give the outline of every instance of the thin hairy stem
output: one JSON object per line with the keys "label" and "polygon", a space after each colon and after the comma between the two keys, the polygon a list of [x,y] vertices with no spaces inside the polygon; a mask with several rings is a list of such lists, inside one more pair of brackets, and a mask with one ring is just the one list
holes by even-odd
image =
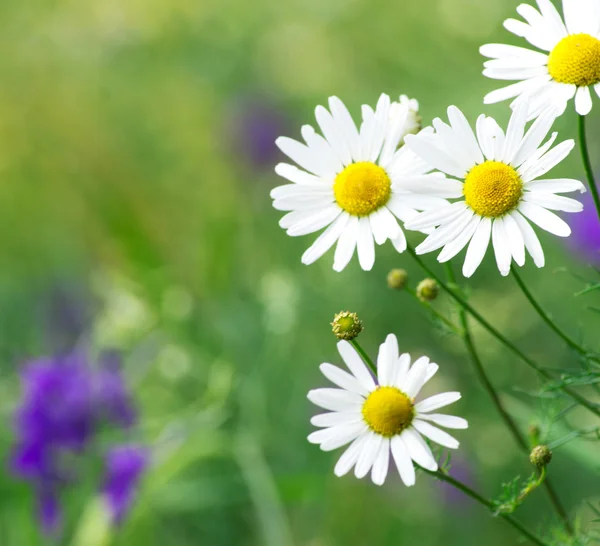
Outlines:
{"label": "thin hairy stem", "polygon": [[373,373],[377,376],[377,369],[375,365],[366,352],[360,345],[356,339],[350,340],[350,342],[360,355],[364,362],[369,366]]}
{"label": "thin hairy stem", "polygon": [[[462,482],[440,470],[434,472],[423,469],[425,472],[451,485],[493,512],[496,508],[492,502],[486,499],[478,493]],[[503,514],[501,513],[497,516],[501,518],[534,544],[541,546],[549,546],[530,531],[521,523],[509,514]]]}
{"label": "thin hairy stem", "polygon": [[[491,399],[497,411],[514,438],[521,450],[528,455],[530,449],[526,437],[522,434],[517,425],[505,408],[496,390],[490,380],[487,374],[477,351],[473,340],[465,311],[463,307],[459,305],[458,308],[459,319],[463,332],[463,339],[479,380]],[[540,476],[540,480],[536,486],[537,487],[543,483],[550,501],[569,534],[573,534],[573,529],[567,513],[550,481],[546,479],[544,468],[542,480],[542,473],[538,471]],[[458,289],[453,270],[450,264],[447,264],[447,273],[450,284],[453,288]]]}
{"label": "thin hairy stem", "polygon": [[585,125],[586,119],[584,115],[578,115],[578,131],[580,150],[583,164],[590,191],[592,195],[598,216],[600,220],[600,197],[595,182],[592,168],[588,149]]}
{"label": "thin hairy stem", "polygon": [[[451,288],[423,262],[409,244],[408,251],[427,274],[436,280],[439,284],[455,301],[490,333],[495,338],[541,376],[550,382],[553,379],[550,373],[526,355],[517,347],[497,330],[459,294]],[[559,387],[561,391],[576,401],[591,412],[600,417],[600,408],[595,405],[566,386],[563,385]]]}
{"label": "thin hairy stem", "polygon": [[584,357],[599,362],[600,360],[576,342],[558,326],[542,308],[538,302],[535,299],[523,281],[516,268],[512,265],[511,270],[512,275],[522,292],[543,321],[572,349]]}

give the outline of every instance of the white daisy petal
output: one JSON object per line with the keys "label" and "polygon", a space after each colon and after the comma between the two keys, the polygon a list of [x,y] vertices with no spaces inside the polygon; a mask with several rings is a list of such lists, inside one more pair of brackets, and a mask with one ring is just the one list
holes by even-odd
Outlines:
{"label": "white daisy petal", "polygon": [[338,272],[342,271],[349,263],[355,251],[359,234],[359,217],[355,216],[350,216],[345,228],[339,238],[335,252],[333,269]]}
{"label": "white daisy petal", "polygon": [[532,125],[523,139],[511,163],[517,167],[523,164],[540,145],[546,137],[552,126],[556,118],[557,110],[553,108],[549,108],[541,115],[540,115]]}
{"label": "white daisy petal", "polygon": [[540,77],[544,77],[547,73],[547,69],[545,66],[529,67],[522,67],[514,66],[510,68],[485,68],[483,71],[483,75],[491,79],[504,80],[522,80]]}
{"label": "white daisy petal", "polygon": [[592,108],[592,100],[590,91],[589,87],[578,87],[575,97],[575,108],[577,113],[581,115],[585,115],[589,114]]}
{"label": "white daisy petal", "polygon": [[374,463],[384,439],[383,437],[370,431],[371,432],[366,433],[368,440],[363,447],[355,467],[355,476],[360,479],[368,474]]}
{"label": "white daisy petal", "polygon": [[484,158],[474,133],[465,116],[456,106],[450,106],[447,111],[449,120],[452,127],[465,150],[468,152],[470,159],[470,165],[482,163]]}
{"label": "white daisy petal", "polygon": [[519,170],[523,180],[526,183],[540,177],[545,174],[569,155],[575,144],[573,140],[566,140],[555,147],[546,153],[538,160],[536,165],[531,167],[526,170],[522,171],[523,167],[530,162],[526,162]]}
{"label": "white daisy petal", "polygon": [[292,165],[285,163],[279,163],[275,168],[276,174],[292,182],[302,185],[310,185],[321,184],[326,185],[323,179],[312,174],[310,174]]}
{"label": "white daisy petal", "polygon": [[439,369],[439,366],[435,363],[430,363],[427,369],[427,370],[425,378],[425,384],[436,374]]}
{"label": "white daisy petal", "polygon": [[442,251],[437,258],[438,262],[443,263],[447,262],[455,256],[466,246],[477,229],[482,219],[479,215],[474,215],[461,233],[458,234],[454,240],[445,245]]}
{"label": "white daisy petal", "polygon": [[374,462],[371,475],[372,480],[375,485],[383,485],[387,476],[389,466],[390,444],[390,438],[384,438]]}
{"label": "white daisy petal", "polygon": [[408,177],[398,180],[397,185],[404,190],[412,192],[427,194],[432,194],[438,197],[447,198],[457,198],[462,196],[463,184],[456,180],[446,178],[442,175],[425,175],[419,176]]}
{"label": "white daisy petal", "polygon": [[429,358],[424,356],[416,360],[408,372],[405,380],[401,388],[402,391],[412,398],[416,397],[424,385],[430,362]]}
{"label": "white daisy petal", "polygon": [[301,259],[303,264],[308,265],[314,262],[324,254],[336,243],[343,232],[350,217],[347,213],[342,213],[316,240],[303,255]]}
{"label": "white daisy petal", "polygon": [[398,233],[394,238],[391,238],[391,242],[398,253],[402,253],[406,250],[407,246],[407,241],[405,236],[401,229]]}
{"label": "white daisy petal", "polygon": [[331,427],[339,425],[345,425],[363,421],[362,414],[359,412],[350,413],[334,412],[315,415],[311,418],[310,422],[313,426],[320,427]]}
{"label": "white daisy petal", "polygon": [[492,242],[496,259],[496,262],[501,275],[506,276],[510,273],[510,268],[512,257],[511,249],[504,225],[503,218],[497,218],[493,221],[492,228]]}
{"label": "white daisy petal", "polygon": [[360,142],[358,130],[348,110],[342,101],[337,97],[334,96],[329,98],[329,104],[332,115],[337,127],[341,129],[341,133],[345,139],[352,157],[355,161],[358,160],[360,151]]}
{"label": "white daisy petal", "polygon": [[416,475],[414,466],[404,441],[401,436],[396,436],[391,439],[391,450],[393,458],[403,483],[408,487],[413,486],[416,480]]}
{"label": "white daisy petal", "polygon": [[449,405],[455,402],[461,398],[461,394],[458,392],[447,392],[432,396],[416,404],[415,409],[420,413],[426,413]]}
{"label": "white daisy petal", "polygon": [[521,202],[518,209],[521,214],[546,231],[560,237],[568,237],[571,233],[571,229],[563,220],[553,213],[535,204],[526,202]]}
{"label": "white daisy petal", "polygon": [[323,363],[320,367],[321,371],[326,378],[339,387],[364,396],[368,396],[369,392],[370,392],[356,377],[333,365],[328,363]]}
{"label": "white daisy petal", "polygon": [[457,236],[463,232],[467,226],[474,218],[474,214],[472,210],[468,209],[462,212],[462,214],[452,221],[445,224],[439,227],[420,244],[416,249],[417,254],[422,254],[434,251],[455,240]]}
{"label": "white daisy petal", "polygon": [[519,96],[525,93],[529,93],[536,89],[538,89],[551,80],[551,76],[547,74],[542,76],[523,80],[493,91],[487,94],[484,98],[484,104],[493,104]]}
{"label": "white daisy petal", "polygon": [[367,425],[363,422],[354,422],[321,429],[310,434],[307,439],[310,443],[317,444],[321,444],[322,451],[331,451],[349,443],[355,439],[363,433],[367,431]]}
{"label": "white daisy petal", "polygon": [[500,44],[487,44],[480,47],[480,53],[484,56],[497,59],[504,58],[530,59],[538,61],[542,64],[547,63],[548,59],[547,55],[524,48],[510,45]]}
{"label": "white daisy petal", "polygon": [[342,340],[337,343],[338,351],[344,362],[350,371],[357,379],[369,392],[376,388],[375,382],[370,372],[357,352],[351,344],[348,341]]}
{"label": "white daisy petal", "polygon": [[343,136],[342,130],[339,128],[330,112],[322,106],[318,106],[315,110],[315,116],[320,128],[325,138],[331,147],[337,158],[344,167],[352,162],[351,153],[346,141]]}
{"label": "white daisy petal", "polygon": [[439,468],[428,445],[414,427],[410,427],[402,432],[401,439],[402,439],[411,459],[420,466],[428,470],[435,471]]}
{"label": "white daisy petal", "polygon": [[325,167],[320,159],[320,155],[315,153],[307,146],[297,141],[287,137],[279,137],[275,142],[282,152],[288,156],[302,168],[316,175],[326,177],[331,176],[331,172]]}
{"label": "white daisy petal", "polygon": [[539,192],[527,192],[524,196],[523,201],[535,204],[546,209],[575,213],[583,211],[583,206],[578,200],[552,194]]}
{"label": "white daisy petal", "polygon": [[540,191],[546,193],[560,193],[576,191],[583,193],[587,191],[583,183],[578,180],[570,179],[547,179],[545,180],[537,180],[529,182],[525,185],[525,189],[534,192]]}
{"label": "white daisy petal", "polygon": [[490,218],[483,218],[469,244],[463,267],[463,275],[467,278],[471,277],[481,263],[488,248],[491,234],[492,222]]}
{"label": "white daisy petal", "polygon": [[312,403],[330,411],[348,412],[359,411],[362,407],[364,400],[360,395],[341,389],[323,388],[309,391],[307,397]]}
{"label": "white daisy petal", "polygon": [[306,143],[313,153],[316,159],[318,158],[320,172],[328,178],[334,178],[337,173],[341,171],[343,166],[327,140],[322,136],[316,133],[313,127],[309,125],[304,125],[301,129],[301,133]]}
{"label": "white daisy petal", "polygon": [[392,384],[398,388],[400,388],[405,383],[408,372],[410,368],[411,358],[408,353],[403,353],[398,359],[394,367],[394,374]]}
{"label": "white daisy petal", "polygon": [[320,444],[321,451],[332,451],[341,447],[353,441],[357,438],[365,434],[368,430],[367,425],[363,422],[357,422],[344,425],[340,425],[322,430],[327,430],[332,432],[332,434],[324,439]]}
{"label": "white daisy petal", "polygon": [[369,216],[369,220],[374,240],[378,245],[382,245],[388,238],[392,239],[398,236],[400,229],[398,223],[394,217],[386,207],[381,207],[375,211]]}
{"label": "white daisy petal", "polygon": [[439,146],[425,140],[421,134],[417,135],[407,135],[405,139],[405,145],[426,162],[434,168],[460,178],[464,175],[466,171],[454,158],[449,155]]}
{"label": "white daisy petal", "polygon": [[375,257],[375,250],[373,236],[370,223],[368,217],[360,217],[359,222],[357,244],[357,251],[360,265],[363,270],[370,271],[374,265]]}
{"label": "white daisy petal", "polygon": [[459,446],[459,442],[449,434],[426,422],[418,419],[414,419],[412,426],[421,434],[442,446],[451,449],[457,449]]}
{"label": "white daisy petal", "polygon": [[405,228],[412,230],[420,230],[438,226],[446,222],[450,222],[454,220],[459,216],[467,209],[467,205],[463,202],[456,202],[458,203],[449,204],[436,210],[427,211],[415,216],[413,220],[406,222]]}
{"label": "white daisy petal", "polygon": [[425,420],[430,421],[438,425],[446,428],[457,429],[468,429],[468,421],[460,417],[450,415],[440,414],[417,414],[417,418],[421,420]]}
{"label": "white daisy petal", "polygon": [[524,103],[518,106],[513,112],[510,119],[506,133],[502,161],[507,164],[512,164],[517,151],[518,151],[523,139],[525,126],[527,120],[528,108],[528,103]]}
{"label": "white daisy petal", "polygon": [[368,435],[366,434],[355,439],[342,455],[336,464],[334,470],[334,474],[339,477],[346,475],[353,467],[356,463],[364,446],[368,440]]}
{"label": "white daisy petal", "polygon": [[545,260],[544,253],[538,238],[528,221],[516,211],[514,211],[510,214],[514,220],[515,220],[519,227],[523,236],[525,247],[534,260],[535,265],[539,268],[543,267],[545,264]]}
{"label": "white daisy petal", "polygon": [[394,384],[393,377],[398,356],[399,351],[397,337],[393,334],[389,334],[386,339],[385,342],[380,345],[377,363],[378,376],[379,384],[385,386]]}
{"label": "white daisy petal", "polygon": [[387,128],[389,123],[389,119],[390,99],[388,95],[382,94],[377,104],[374,117],[375,129],[371,146],[370,161],[375,162],[380,155],[387,132]]}
{"label": "white daisy petal", "polygon": [[503,217],[503,219],[505,232],[514,262],[521,267],[525,264],[525,250],[524,239],[519,226],[511,215],[507,215]]}
{"label": "white daisy petal", "polygon": [[318,231],[331,224],[343,211],[336,205],[332,205],[324,209],[318,210],[310,217],[302,221],[296,223],[289,228],[287,232],[289,236],[298,236],[312,233]]}
{"label": "white daisy petal", "polygon": [[567,30],[558,11],[550,0],[537,0],[542,16],[544,16],[550,27],[554,38],[559,40],[567,36]]}

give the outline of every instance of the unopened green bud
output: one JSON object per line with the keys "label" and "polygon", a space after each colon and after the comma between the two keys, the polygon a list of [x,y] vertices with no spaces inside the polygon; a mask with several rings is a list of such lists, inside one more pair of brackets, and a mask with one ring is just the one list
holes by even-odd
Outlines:
{"label": "unopened green bud", "polygon": [[400,290],[404,288],[408,279],[408,273],[403,269],[392,269],[388,274],[387,279],[387,283],[389,288],[393,289]]}
{"label": "unopened green bud", "polygon": [[430,302],[436,299],[439,293],[439,285],[435,280],[427,278],[421,281],[417,287],[416,294],[419,299],[424,302]]}
{"label": "unopened green bud", "polygon": [[338,339],[350,341],[356,338],[360,334],[363,329],[362,323],[359,319],[356,313],[352,313],[347,311],[342,311],[334,316],[333,322],[331,323],[333,332]]}
{"label": "unopened green bud", "polygon": [[534,447],[530,454],[530,460],[533,465],[539,467],[545,467],[551,462],[552,458],[552,452],[547,445],[539,445]]}

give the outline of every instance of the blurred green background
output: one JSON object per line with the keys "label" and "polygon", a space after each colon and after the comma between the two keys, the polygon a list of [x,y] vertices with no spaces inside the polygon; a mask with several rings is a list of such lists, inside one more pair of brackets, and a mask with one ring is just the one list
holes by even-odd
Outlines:
{"label": "blurred green background", "polygon": [[[454,458],[454,472],[489,497],[500,494],[500,483],[531,471],[474,377],[461,342],[445,334],[407,294],[390,292],[384,279],[392,267],[406,267],[414,286],[423,276],[409,256],[397,255],[390,244],[378,249],[374,271],[365,274],[355,261],[341,274],[333,273],[331,253],[308,268],[299,262],[312,237],[290,238],[276,225],[281,215],[270,206],[269,190],[280,183],[272,169],[280,159],[271,142],[282,133],[297,138],[301,124],[314,122],[314,106],[337,94],[356,115],[362,103],[374,104],[381,92],[418,98],[426,124],[455,103],[473,120],[483,111],[507,122],[507,104],[483,108],[482,97],[500,83],[483,78],[479,46],[492,41],[526,45],[502,29],[502,20],[513,15],[519,1],[445,0],[396,1],[382,0],[220,0],[35,0],[0,3],[0,330],[2,431],[0,449],[6,461],[14,438],[10,417],[19,398],[18,367],[28,358],[66,349],[75,343],[120,349],[142,417],[140,438],[153,447],[154,458],[129,521],[113,534],[105,529],[97,499],[76,489],[66,497],[71,535],[67,543],[76,546],[303,546],[504,545],[518,542],[514,532],[459,495],[421,475],[413,489],[406,489],[393,471],[382,489],[350,476],[338,480],[331,471],[340,452],[323,453],[307,442],[310,416],[318,411],[306,401],[307,390],[326,384],[317,367],[322,361],[340,362],[328,322],[341,308],[358,312],[365,325],[361,343],[373,355],[389,331],[398,334],[402,350],[417,356],[425,353],[442,366],[429,390],[461,390],[464,398],[452,410],[470,420],[470,429],[456,433],[462,446]],[[577,368],[577,362],[538,320],[511,279],[501,279],[489,254],[471,284],[473,302],[529,354],[551,368]],[[571,297],[598,275],[554,238],[542,235],[548,265],[540,272],[529,262],[523,273],[542,302],[573,335],[596,341],[598,317],[586,308],[599,303],[595,295]],[[519,424],[544,423],[555,403],[522,393],[539,387],[537,377],[478,329],[476,339],[489,372]],[[598,445],[580,439],[557,450],[550,472],[569,511],[587,525],[592,516],[581,499],[600,499]],[[34,491],[3,468],[0,474],[0,546],[46,545],[36,523]],[[544,495],[537,491],[517,515],[543,533],[555,522]],[[600,110],[597,103],[589,121],[592,155],[600,161]],[[583,178],[576,152],[552,174]],[[558,122],[562,139],[576,136],[573,107]],[[574,412],[568,419],[580,428],[594,424],[587,414]],[[549,430],[551,440],[569,431],[563,422]],[[441,297],[438,309],[451,314],[450,302]]]}

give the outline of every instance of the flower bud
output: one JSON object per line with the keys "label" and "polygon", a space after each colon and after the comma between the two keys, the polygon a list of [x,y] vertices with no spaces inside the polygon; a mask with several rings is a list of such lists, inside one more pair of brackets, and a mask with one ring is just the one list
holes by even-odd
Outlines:
{"label": "flower bud", "polygon": [[427,278],[421,281],[417,287],[416,294],[419,299],[424,302],[430,302],[436,299],[439,293],[439,285],[435,280]]}
{"label": "flower bud", "polygon": [[389,288],[393,289],[400,290],[404,288],[408,279],[408,273],[403,269],[392,269],[388,274],[387,279],[387,283]]}
{"label": "flower bud", "polygon": [[342,311],[334,316],[333,322],[331,323],[333,332],[338,339],[350,341],[356,338],[360,334],[363,329],[362,323],[359,319],[357,314],[346,311]]}
{"label": "flower bud", "polygon": [[534,447],[530,454],[530,461],[534,466],[541,467],[545,467],[551,462],[552,458],[552,452],[547,445],[539,445]]}

